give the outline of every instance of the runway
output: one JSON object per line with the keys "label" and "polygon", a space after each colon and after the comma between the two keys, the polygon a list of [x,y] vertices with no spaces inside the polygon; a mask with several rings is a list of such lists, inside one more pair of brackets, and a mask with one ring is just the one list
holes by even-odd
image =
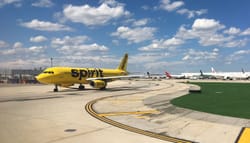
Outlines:
{"label": "runway", "polygon": [[[161,81],[116,81],[109,84],[106,91],[95,90],[90,87],[83,91],[72,89],[61,88],[59,93],[52,92],[53,86],[43,85],[8,86],[0,87],[0,141],[5,143],[22,142],[28,142],[48,143],[61,142],[65,143],[70,142],[90,142],[94,143],[105,142],[109,143],[116,142],[126,143],[129,142],[151,142],[149,143],[171,142],[235,142],[242,130],[242,127],[250,127],[250,120],[226,117],[182,109],[170,105],[169,100],[175,97],[188,93],[189,85],[172,81],[165,80]],[[97,117],[115,122],[117,126],[103,122],[93,117],[85,111],[85,107],[88,111],[92,110],[92,115],[96,114]],[[125,127],[134,130],[125,129]],[[144,134],[147,133],[152,135]]]}

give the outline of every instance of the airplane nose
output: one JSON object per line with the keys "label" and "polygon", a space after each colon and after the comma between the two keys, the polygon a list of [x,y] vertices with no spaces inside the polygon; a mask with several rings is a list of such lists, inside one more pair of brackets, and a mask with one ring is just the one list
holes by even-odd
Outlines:
{"label": "airplane nose", "polygon": [[45,76],[44,78],[44,76],[40,74],[41,75],[35,76],[36,80],[40,82],[41,83],[45,83],[43,84],[47,83],[46,78]]}
{"label": "airplane nose", "polygon": [[35,79],[40,82],[41,82],[41,78],[38,74],[36,77],[35,75]]}

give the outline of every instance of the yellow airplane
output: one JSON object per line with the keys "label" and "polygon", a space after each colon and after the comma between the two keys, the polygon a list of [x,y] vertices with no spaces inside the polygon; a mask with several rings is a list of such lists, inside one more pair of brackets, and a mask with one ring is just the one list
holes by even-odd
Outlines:
{"label": "yellow airplane", "polygon": [[81,90],[85,88],[82,84],[90,84],[92,87],[101,89],[105,89],[107,85],[107,82],[110,82],[119,79],[123,79],[134,78],[139,77],[135,75],[133,76],[127,76],[128,72],[126,70],[127,68],[128,54],[126,53],[121,61],[119,65],[116,69],[86,68],[61,67],[53,67],[45,69],[42,73],[35,77],[40,83],[49,84],[53,84],[55,85],[54,92],[58,92],[58,86],[67,87],[71,86],[75,84],[80,84],[79,89]]}

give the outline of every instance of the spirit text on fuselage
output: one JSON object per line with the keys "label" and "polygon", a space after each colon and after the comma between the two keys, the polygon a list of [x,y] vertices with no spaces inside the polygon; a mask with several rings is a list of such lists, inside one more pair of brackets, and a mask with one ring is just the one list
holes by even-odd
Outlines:
{"label": "spirit text on fuselage", "polygon": [[82,78],[86,78],[99,77],[103,77],[103,70],[99,69],[91,69],[85,68],[87,69],[71,69],[71,76],[77,78],[77,76],[80,81]]}

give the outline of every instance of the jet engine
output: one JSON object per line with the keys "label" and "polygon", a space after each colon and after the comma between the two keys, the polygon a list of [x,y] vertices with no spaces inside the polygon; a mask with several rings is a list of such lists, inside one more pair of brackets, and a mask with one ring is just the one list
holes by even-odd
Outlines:
{"label": "jet engine", "polygon": [[107,83],[105,81],[101,80],[92,80],[94,81],[90,81],[90,85],[95,88],[104,89],[106,88]]}

